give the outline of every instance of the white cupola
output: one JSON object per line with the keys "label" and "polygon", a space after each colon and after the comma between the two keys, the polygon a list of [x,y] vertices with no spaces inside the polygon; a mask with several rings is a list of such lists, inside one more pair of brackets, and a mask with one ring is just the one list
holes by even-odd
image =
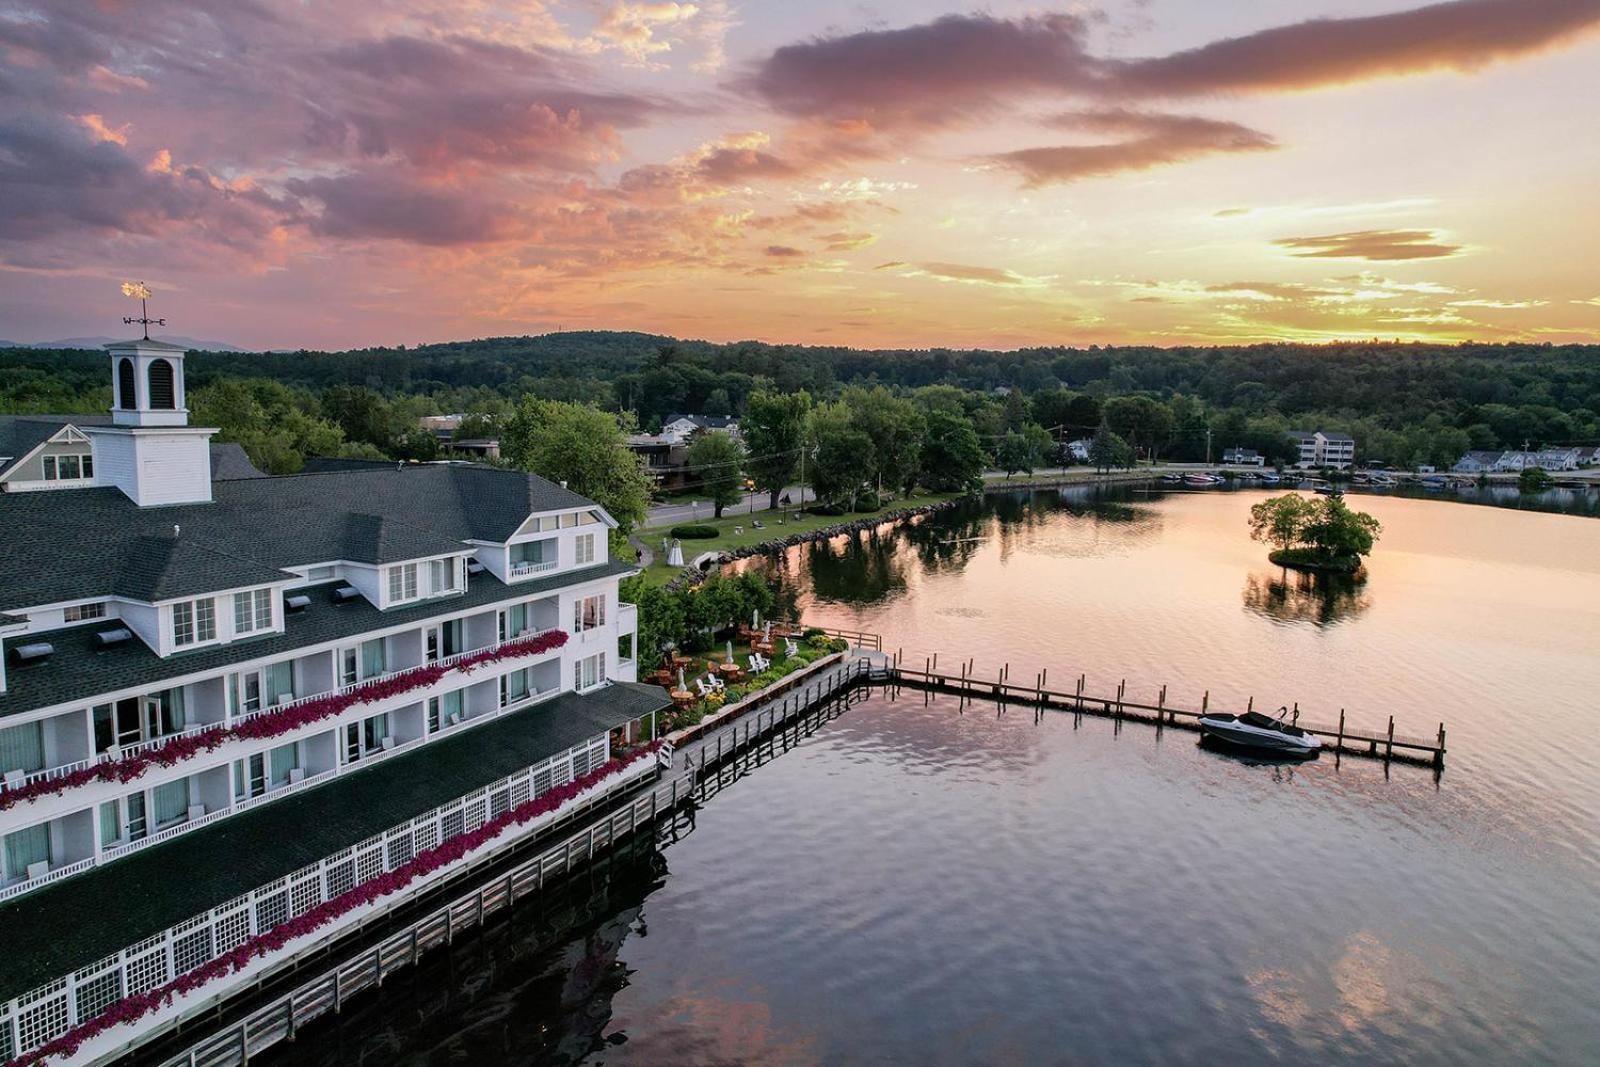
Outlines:
{"label": "white cupola", "polygon": [[97,483],[116,486],[142,507],[211,501],[210,439],[216,429],[189,427],[184,378],[184,347],[144,338],[105,345],[111,362],[113,401],[111,427],[82,427],[92,440]]}

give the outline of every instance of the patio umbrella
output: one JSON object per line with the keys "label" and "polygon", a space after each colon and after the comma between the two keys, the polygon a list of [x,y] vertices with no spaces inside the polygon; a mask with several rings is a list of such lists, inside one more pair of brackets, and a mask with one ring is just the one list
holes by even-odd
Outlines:
{"label": "patio umbrella", "polygon": [[760,619],[760,614],[758,609],[754,609],[752,615],[752,628],[759,628],[761,624]]}
{"label": "patio umbrella", "polygon": [[686,681],[684,668],[680,667],[678,673],[678,679],[679,683],[678,687],[680,691],[686,691]]}
{"label": "patio umbrella", "polygon": [[733,645],[732,641],[730,640],[726,644],[727,654],[727,661],[730,663],[734,662]]}

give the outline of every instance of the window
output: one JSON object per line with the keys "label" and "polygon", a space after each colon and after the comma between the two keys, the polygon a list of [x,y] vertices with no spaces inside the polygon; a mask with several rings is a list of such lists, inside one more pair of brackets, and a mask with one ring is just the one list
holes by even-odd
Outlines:
{"label": "window", "polygon": [[560,517],[560,524],[562,528],[570,528],[578,525],[578,516],[575,514],[565,514]]}
{"label": "window", "polygon": [[277,787],[289,784],[291,771],[299,767],[298,747],[296,743],[290,743],[270,750],[270,769],[272,786]]}
{"label": "window", "polygon": [[598,685],[605,680],[605,653],[596,654],[574,662],[574,688],[580,690],[588,689]]}
{"label": "window", "polygon": [[251,590],[234,594],[234,621],[236,634],[245,634],[261,630],[271,629],[272,623],[272,591],[268,589]]}
{"label": "window", "polygon": [[463,714],[464,703],[462,690],[455,690],[430,699],[428,703],[428,732],[433,733],[459,722]]}
{"label": "window", "polygon": [[510,606],[500,613],[500,629],[499,638],[502,642],[516,638],[528,629],[527,620],[527,604],[516,604]]}
{"label": "window", "polygon": [[64,454],[43,456],[43,476],[46,481],[78,481],[93,478],[92,454]]}
{"label": "window", "polygon": [[500,707],[506,707],[526,699],[531,691],[528,668],[523,669],[502,676],[500,683]]}
{"label": "window", "polygon": [[34,722],[16,726],[0,729],[0,773],[8,774],[14,771],[32,772],[44,769],[44,754],[41,722]]}
{"label": "window", "polygon": [[395,603],[418,598],[418,567],[415,563],[393,566],[388,569],[389,602]]}
{"label": "window", "polygon": [[426,631],[425,659],[430,663],[452,656],[464,651],[463,630],[463,620],[458,619],[448,621]]}
{"label": "window", "polygon": [[234,762],[234,795],[236,800],[240,800],[263,795],[267,790],[266,762],[263,754],[258,753]]}
{"label": "window", "polygon": [[173,605],[173,628],[174,644],[180,646],[211,641],[216,638],[215,606],[213,598],[205,598],[192,601],[180,602]]}
{"label": "window", "polygon": [[375,677],[386,673],[386,654],[384,638],[377,638],[362,643],[360,647],[361,659],[361,677],[365,679]]}
{"label": "window", "polygon": [[292,660],[268,665],[263,671],[264,691],[267,705],[274,706],[294,699],[293,668]]}
{"label": "window", "polygon": [[436,595],[441,593],[452,592],[458,588],[457,581],[459,570],[458,560],[454,558],[440,560],[434,560],[429,562],[430,586],[430,592]]}
{"label": "window", "polygon": [[188,779],[179,780],[154,787],[151,791],[151,799],[154,812],[156,827],[161,828],[187,820],[189,802]]}
{"label": "window", "polygon": [[605,596],[601,594],[582,598],[574,601],[574,632],[582,632],[605,625]]}
{"label": "window", "polygon": [[359,654],[357,648],[348,648],[341,651],[340,656],[340,685],[344,687],[354,685],[360,680],[359,669]]}
{"label": "window", "polygon": [[153,409],[171,410],[176,408],[174,370],[171,362],[163,358],[157,358],[150,363],[147,374],[148,379],[149,407]]}
{"label": "window", "polygon": [[99,807],[100,835],[100,844],[103,849],[109,847],[120,840],[121,834],[120,803],[116,799],[102,803]]}
{"label": "window", "polygon": [[6,880],[11,881],[27,878],[29,867],[40,862],[49,863],[51,858],[48,825],[43,823],[6,835],[4,839],[4,860]]}
{"label": "window", "polygon": [[118,407],[124,410],[134,410],[137,406],[135,386],[135,372],[132,360],[127,358],[121,358],[118,363],[117,372],[118,392]]}
{"label": "window", "polygon": [[331,564],[307,568],[305,575],[307,581],[316,582],[330,580],[335,577],[335,569]]}
{"label": "window", "polygon": [[71,623],[100,619],[106,617],[106,605],[102,603],[93,603],[64,608],[64,622]]}
{"label": "window", "polygon": [[595,536],[591,534],[585,534],[575,537],[575,554],[574,563],[578,565],[591,564],[595,561]]}
{"label": "window", "polygon": [[259,673],[252,671],[230,676],[229,687],[230,702],[235,716],[249,714],[259,711],[262,705],[262,696],[261,679]]}
{"label": "window", "polygon": [[634,633],[622,633],[618,639],[618,661],[627,662],[633,660]]}
{"label": "window", "polygon": [[369,717],[363,721],[363,735],[364,747],[368,752],[382,747],[384,740],[389,737],[389,723],[387,714]]}

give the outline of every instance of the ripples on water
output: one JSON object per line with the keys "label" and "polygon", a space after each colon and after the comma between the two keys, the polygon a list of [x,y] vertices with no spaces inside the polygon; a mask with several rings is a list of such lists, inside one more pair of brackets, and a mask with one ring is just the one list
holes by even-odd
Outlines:
{"label": "ripples on water", "polygon": [[1389,498],[1360,499],[1387,527],[1365,586],[1308,584],[1267,566],[1242,529],[1252,493],[1061,501],[1052,493],[1015,498],[888,535],[791,552],[782,567],[801,587],[808,617],[882,632],[917,658],[936,649],[1028,677],[1044,664],[1063,683],[1081,669],[1097,689],[1126,677],[1135,696],[1169,683],[1171,697],[1301,704],[1308,716],[1381,726],[1390,712],[1412,733],[1449,723],[1451,749],[1445,774],[1357,759],[1274,765],[1208,751],[1186,732],[976,705],[911,693],[869,700],[709,803],[692,833],[660,855],[668,871],[613,885],[598,918],[500,933],[485,954],[519,963],[466,965],[409,1001],[400,997],[308,1060],[400,1062],[785,1063],[1143,1062],[1588,1063],[1600,1042],[1600,827],[1592,694],[1600,629],[1600,528],[1584,520]]}

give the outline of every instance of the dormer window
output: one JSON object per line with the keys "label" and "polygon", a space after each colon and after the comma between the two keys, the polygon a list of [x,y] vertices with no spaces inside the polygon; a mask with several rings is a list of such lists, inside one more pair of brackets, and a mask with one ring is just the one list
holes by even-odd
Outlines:
{"label": "dormer window", "polygon": [[179,647],[215,640],[217,635],[214,598],[202,598],[195,600],[175,603],[172,608],[173,616],[173,643]]}
{"label": "dormer window", "polygon": [[412,563],[388,567],[388,599],[390,604],[417,599],[419,595],[418,578],[418,564]]}
{"label": "dormer window", "polygon": [[236,636],[272,629],[272,591],[268,589],[259,589],[234,594],[234,627]]}
{"label": "dormer window", "polygon": [[45,455],[42,459],[44,481],[84,481],[93,479],[93,458],[91,453],[80,453],[76,454],[65,454]]}
{"label": "dormer window", "polygon": [[458,580],[460,565],[456,558],[429,561],[430,591],[435,595],[456,591],[459,587]]}
{"label": "dormer window", "polygon": [[106,617],[106,606],[102,601],[67,607],[63,611],[63,621],[68,624],[100,619]]}

